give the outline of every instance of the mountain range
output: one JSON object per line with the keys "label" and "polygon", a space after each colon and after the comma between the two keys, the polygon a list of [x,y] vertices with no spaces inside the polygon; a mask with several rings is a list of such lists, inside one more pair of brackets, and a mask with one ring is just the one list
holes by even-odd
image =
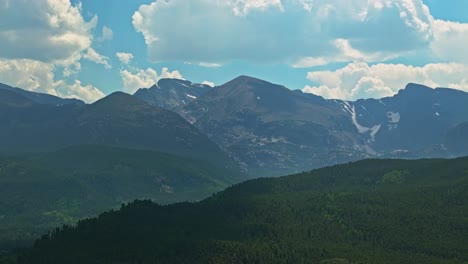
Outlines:
{"label": "mountain range", "polygon": [[[152,87],[138,90],[133,96],[118,92],[112,94],[90,105],[53,97],[55,100],[36,99],[50,97],[2,85],[0,99],[0,122],[4,123],[0,136],[0,152],[22,152],[55,150],[65,146],[85,144],[102,144],[128,148],[149,149],[179,155],[197,157],[236,166],[254,177],[287,174],[364,158],[392,158],[455,157],[468,153],[463,123],[468,122],[468,93],[448,88],[432,88],[417,84],[409,84],[394,96],[378,99],[363,99],[352,101],[327,99],[248,76],[241,76],[215,88],[185,80],[171,79],[162,79]],[[56,100],[65,100],[60,104]]]}
{"label": "mountain range", "polygon": [[[410,84],[393,96],[379,99],[361,99],[356,101],[330,100],[247,76],[241,76],[216,88],[200,89],[200,85],[178,80],[161,80],[155,88],[139,90],[135,95],[150,104],[165,107],[161,102],[171,101],[170,110],[177,112],[215,142],[246,170],[255,175],[280,175],[365,158],[381,157],[392,158],[451,157],[468,152],[465,146],[467,141],[462,132],[458,132],[460,144],[453,143],[454,139],[449,132],[468,120],[468,94],[458,90],[443,88],[433,89],[424,85]],[[181,98],[187,94],[197,94],[196,98],[186,101],[165,99],[161,90],[165,90],[173,97]],[[145,95],[152,92],[158,99]]]}

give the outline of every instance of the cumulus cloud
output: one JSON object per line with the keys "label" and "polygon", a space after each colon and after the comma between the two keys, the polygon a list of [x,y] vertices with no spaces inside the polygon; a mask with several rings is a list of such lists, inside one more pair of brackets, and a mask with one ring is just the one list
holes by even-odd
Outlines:
{"label": "cumulus cloud", "polygon": [[56,82],[56,86],[60,96],[66,98],[79,98],[88,103],[94,102],[100,99],[106,95],[97,88],[92,85],[88,84],[89,85],[83,85],[80,80],[75,80],[73,84],[68,84],[63,81]]}
{"label": "cumulus cloud", "polygon": [[362,52],[352,47],[349,40],[343,39],[336,39],[332,44],[337,48],[338,52],[327,57],[304,57],[294,62],[291,66],[295,68],[303,68],[326,65],[333,61],[335,63],[340,62],[363,61],[370,62],[379,61],[383,61],[398,57],[398,54],[394,54],[387,52],[381,52],[377,51],[368,53]]}
{"label": "cumulus cloud", "polygon": [[[92,32],[97,22],[97,16],[86,22],[81,13],[81,4],[72,5],[70,0],[37,0],[33,1],[19,0],[0,0],[0,15],[2,23],[0,23],[0,76],[0,82],[32,91],[67,97],[76,97],[91,102],[103,96],[102,92],[90,85],[83,86],[80,81],[71,77],[80,71],[81,67],[80,61],[83,57],[104,65],[109,68],[108,58],[99,54],[91,47],[93,39]],[[62,71],[62,75],[70,80],[56,80],[56,71]],[[109,38],[109,33],[106,29],[104,34]]]}
{"label": "cumulus cloud", "polygon": [[73,6],[69,0],[37,0],[33,1],[19,0],[0,0],[0,16],[3,20],[0,24],[0,57],[12,59],[32,59],[44,62],[52,62],[66,60],[70,57],[89,48],[92,42],[92,37],[91,30],[95,27],[97,20],[96,16],[90,21],[85,21],[81,14],[81,5]]}
{"label": "cumulus cloud", "polygon": [[[329,63],[336,59],[340,61],[360,60],[365,61],[380,61],[399,54],[428,46],[433,39],[432,18],[427,7],[419,0],[397,0],[393,1],[373,0],[330,0],[229,0],[225,1],[195,0],[188,2],[184,0],[172,0],[168,1],[156,1],[150,4],[141,6],[133,16],[133,24],[136,30],[142,34],[148,47],[149,57],[152,61],[172,60],[209,63],[222,63],[233,60],[244,60],[256,62],[277,62],[294,64],[298,66],[304,66]],[[186,43],[190,43],[190,49],[187,49]]]}
{"label": "cumulus cloud", "polygon": [[141,88],[148,88],[152,86],[156,83],[161,79],[165,78],[184,79],[180,72],[176,70],[172,71],[165,67],[161,70],[160,74],[155,70],[151,68],[147,68],[146,70],[142,69],[137,69],[129,70],[125,69],[120,71],[120,74],[123,81],[123,90],[128,93],[132,94]]}
{"label": "cumulus cloud", "polygon": [[394,95],[400,89],[404,88],[407,83],[414,82],[424,84],[431,87],[449,87],[468,91],[468,66],[456,63],[444,63],[428,64],[422,67],[418,67],[399,64],[383,64],[369,65],[366,63],[361,62],[359,63],[351,63],[343,68],[333,71],[323,71],[309,72],[306,78],[317,84],[313,86],[306,86],[302,91],[312,93],[328,98],[352,100],[360,98],[377,98]]}
{"label": "cumulus cloud", "polygon": [[468,62],[468,49],[466,48],[468,41],[468,23],[461,23],[448,21],[436,20],[434,22],[434,32],[435,38],[431,46],[433,52],[440,60],[464,63],[467,64]]}
{"label": "cumulus cloud", "polygon": [[89,103],[101,98],[105,95],[98,89],[91,85],[82,86],[80,80],[74,80],[72,84],[69,84],[63,80],[55,81],[55,76],[53,72],[54,65],[53,64],[32,60],[25,59],[11,60],[0,59],[0,80],[5,84],[36,92],[45,93],[57,96],[71,98],[69,97],[79,98]]}
{"label": "cumulus cloud", "polygon": [[0,59],[0,81],[9,85],[19,87],[31,91],[51,94],[57,96],[58,94],[54,87],[55,87],[54,82],[53,66],[54,65],[38,61],[25,59],[11,60]]}
{"label": "cumulus cloud", "polygon": [[132,53],[118,52],[117,51],[116,56],[122,64],[129,64],[134,57],[134,55]]}
{"label": "cumulus cloud", "polygon": [[86,53],[83,54],[83,58],[87,59],[94,62],[98,64],[102,64],[107,69],[111,69],[112,67],[109,63],[109,58],[100,54],[92,48],[91,47],[87,49]]}

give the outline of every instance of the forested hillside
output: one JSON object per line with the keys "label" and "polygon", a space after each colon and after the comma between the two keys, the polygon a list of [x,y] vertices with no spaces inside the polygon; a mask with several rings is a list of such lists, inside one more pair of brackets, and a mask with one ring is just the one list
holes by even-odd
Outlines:
{"label": "forested hillside", "polygon": [[148,201],[138,201],[122,206],[120,210],[107,212],[96,218],[81,221],[75,226],[65,226],[49,233],[36,242],[34,248],[19,257],[18,263],[263,263],[463,263],[468,261],[468,157],[450,160],[368,160],[321,169],[310,172],[280,178],[252,180],[232,187],[198,203],[182,203],[164,206]]}

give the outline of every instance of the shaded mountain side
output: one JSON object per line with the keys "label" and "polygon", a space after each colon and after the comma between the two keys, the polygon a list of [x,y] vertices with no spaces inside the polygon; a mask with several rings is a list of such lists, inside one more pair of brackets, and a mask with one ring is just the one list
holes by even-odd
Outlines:
{"label": "shaded mountain side", "polygon": [[20,157],[0,157],[0,251],[4,248],[26,243],[31,244],[32,240],[50,229],[63,224],[73,224],[80,218],[96,215],[102,211],[117,207],[121,204],[136,199],[152,199],[162,204],[184,201],[193,201],[202,199],[240,180],[243,176],[234,171],[227,170],[219,165],[203,161],[151,151],[126,149],[100,146],[74,146],[54,152]]}
{"label": "shaded mountain side", "polygon": [[445,145],[450,153],[451,153],[456,156],[467,155],[468,155],[468,122],[464,122],[454,127],[453,129],[449,130],[446,136],[445,141]]}
{"label": "shaded mountain side", "polygon": [[[98,144],[140,149],[147,149],[210,160],[225,166],[232,166],[220,148],[197,129],[175,113],[148,104],[128,94],[116,92],[90,105],[74,105],[55,106],[39,104],[29,101],[25,107],[24,102],[20,105],[3,104],[0,100],[0,108],[4,109],[0,115],[0,122],[2,126],[0,133],[0,153],[16,153],[53,151],[67,146],[87,144]],[[23,101],[29,100],[22,97]]]}
{"label": "shaded mountain side", "polygon": [[8,90],[23,96],[37,103],[42,104],[46,104],[50,105],[59,106],[69,104],[76,104],[80,105],[84,104],[84,102],[80,100],[76,99],[67,99],[47,94],[28,91],[19,88],[13,87],[0,83],[0,90]]}
{"label": "shaded mountain side", "polygon": [[325,168],[305,173],[279,178],[251,180],[229,188],[201,202],[162,206],[150,201],[137,201],[95,218],[80,221],[77,226],[66,226],[51,232],[35,242],[35,246],[18,258],[18,263],[143,263],[281,263],[462,263],[468,261],[468,157],[450,160],[368,160]]}
{"label": "shaded mountain side", "polygon": [[7,114],[8,108],[11,107],[21,108],[25,107],[29,107],[37,103],[34,102],[22,95],[9,90],[4,89],[0,89],[0,106],[4,111],[0,112],[0,114],[4,114],[3,115]]}
{"label": "shaded mountain side", "polygon": [[211,87],[207,85],[191,83],[190,81],[175,79],[161,79],[153,87],[140,89],[133,95],[151,105],[176,112],[180,114],[182,109],[182,107],[201,96],[212,89]]}
{"label": "shaded mountain side", "polygon": [[[449,153],[439,146],[444,144],[445,136],[450,129],[461,122],[468,121],[468,93],[457,90],[442,88],[433,89],[422,85],[408,84],[407,87],[394,96],[380,99],[359,100],[352,105],[356,110],[357,121],[362,127],[370,129],[363,134],[372,134],[371,128],[379,128],[373,137],[369,136],[369,146],[382,155],[392,155],[392,152],[405,152],[410,155],[414,153],[413,157],[448,157]],[[427,153],[423,156],[417,153]]]}

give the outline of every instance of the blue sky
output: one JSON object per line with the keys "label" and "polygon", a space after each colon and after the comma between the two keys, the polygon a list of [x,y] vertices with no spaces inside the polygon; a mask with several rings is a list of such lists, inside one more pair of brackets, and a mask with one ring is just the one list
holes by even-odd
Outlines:
{"label": "blue sky", "polygon": [[228,0],[224,1],[204,0],[123,0],[117,1],[71,0],[0,0],[0,37],[5,40],[0,45],[0,82],[30,90],[66,97],[78,97],[88,102],[92,102],[114,91],[133,93],[136,89],[150,86],[161,78],[182,78],[195,82],[219,85],[241,75],[249,75],[329,98],[351,99],[390,96],[410,82],[422,83],[433,87],[444,86],[468,91],[468,52],[464,47],[468,45],[468,2],[464,0],[370,0]]}

